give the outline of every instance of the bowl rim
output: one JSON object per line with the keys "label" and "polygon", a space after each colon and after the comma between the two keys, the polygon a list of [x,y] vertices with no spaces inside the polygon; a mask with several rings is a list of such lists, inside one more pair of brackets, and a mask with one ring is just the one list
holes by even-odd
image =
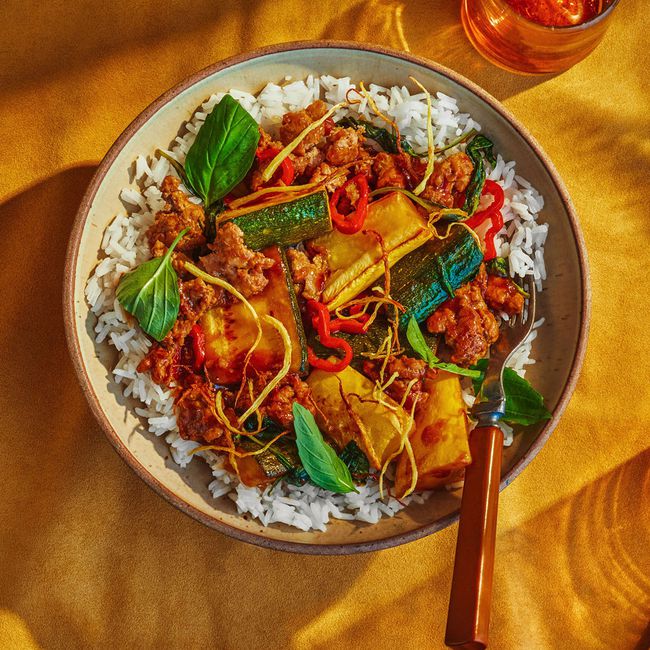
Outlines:
{"label": "bowl rim", "polygon": [[313,544],[268,538],[262,534],[245,531],[215,519],[181,499],[147,470],[120,439],[108,420],[90,380],[81,351],[75,316],[75,272],[81,239],[92,202],[106,174],[125,145],[149,118],[183,91],[210,75],[246,61],[284,52],[315,49],[335,49],[363,51],[392,57],[424,67],[464,87],[485,102],[506,120],[535,152],[548,172],[569,216],[570,225],[578,251],[582,297],[579,335],[568,378],[552,416],[523,456],[501,479],[500,489],[504,489],[534,458],[546,442],[557,425],[574,391],[586,352],[591,308],[591,292],[586,247],[573,203],[563,182],[553,164],[536,140],[510,111],[491,95],[464,76],[438,63],[412,54],[373,44],[332,40],[294,41],[266,46],[221,60],[194,73],[162,94],[144,109],[123,131],[102,159],[82,199],[73,224],[65,261],[63,308],[67,344],[80,385],[95,417],[118,454],[141,479],[171,504],[200,522],[238,540],[271,549],[312,555],[343,555],[387,549],[422,538],[443,529],[458,520],[458,511],[412,531],[397,534],[378,540],[345,544]]}

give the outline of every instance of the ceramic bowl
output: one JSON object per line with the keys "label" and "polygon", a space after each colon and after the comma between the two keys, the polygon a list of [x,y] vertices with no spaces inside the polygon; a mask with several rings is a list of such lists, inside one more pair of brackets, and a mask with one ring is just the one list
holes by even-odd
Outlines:
{"label": "ceramic bowl", "polygon": [[432,92],[441,91],[457,98],[462,111],[471,113],[482,125],[506,160],[516,160],[518,173],[528,179],[546,198],[542,219],[551,225],[545,254],[549,276],[539,300],[539,314],[546,318],[535,343],[534,355],[538,362],[528,370],[531,382],[540,390],[554,416],[548,422],[521,430],[511,447],[504,450],[502,488],[509,484],[535,456],[553,431],[574,389],[585,349],[589,315],[589,285],[584,243],[571,200],[555,168],[530,134],[500,103],[470,81],[435,63],[403,53],[361,44],[333,42],[305,42],[274,46],[222,61],[192,76],[156,100],[123,132],[102,161],[81,204],[72,232],[67,260],[64,306],[69,347],[82,387],[94,413],[117,452],[142,479],[175,506],[205,524],[238,539],[274,549],[317,554],[342,554],[380,549],[415,540],[444,528],[457,518],[461,492],[441,490],[422,505],[411,504],[393,518],[384,518],[377,524],[333,521],[324,532],[304,532],[282,525],[261,526],[257,521],[238,515],[232,501],[225,497],[215,500],[206,489],[211,477],[206,463],[194,462],[182,470],[171,460],[165,441],[147,433],[128,402],[108,384],[115,354],[105,345],[95,345],[93,334],[94,319],[84,299],[84,287],[96,264],[104,228],[123,207],[119,201],[120,188],[129,185],[132,163],[138,154],[150,152],[174,139],[181,125],[210,94],[234,87],[256,93],[269,81],[280,82],[289,74],[295,79],[324,73],[388,85],[402,84],[413,74]]}

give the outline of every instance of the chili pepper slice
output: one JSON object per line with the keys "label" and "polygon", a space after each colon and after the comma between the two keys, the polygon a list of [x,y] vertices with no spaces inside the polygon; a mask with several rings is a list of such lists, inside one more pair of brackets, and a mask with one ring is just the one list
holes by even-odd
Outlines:
{"label": "chili pepper slice", "polygon": [[496,211],[491,217],[492,224],[490,228],[486,231],[484,239],[485,239],[486,252],[484,258],[486,262],[497,257],[495,243],[494,239],[496,234],[500,231],[504,223],[503,218],[500,211]]}
{"label": "chili pepper slice", "polygon": [[[350,179],[341,187],[335,191],[330,200],[330,209],[333,223],[339,231],[345,234],[353,234],[360,231],[365,221],[368,210],[369,188],[367,178],[364,174],[360,173]],[[355,184],[360,192],[355,211],[347,215],[340,214],[337,207],[345,189],[349,184]]]}
{"label": "chili pepper slice", "polygon": [[346,333],[359,334],[366,332],[365,323],[355,319],[338,319],[331,322],[330,331],[335,332],[341,331]]}
{"label": "chili pepper slice", "polygon": [[320,341],[322,345],[329,348],[342,350],[344,354],[343,358],[332,361],[317,357],[312,348],[308,346],[308,361],[314,367],[330,372],[339,372],[348,366],[352,359],[353,355],[352,349],[348,342],[343,339],[331,336],[330,325],[330,317],[329,312],[326,306],[314,300],[307,300],[307,310],[312,320],[312,324],[318,333]]}
{"label": "chili pepper slice", "polygon": [[[286,186],[291,185],[295,178],[295,170],[292,161],[287,157],[282,162],[279,169],[280,173],[280,178],[273,184],[277,185],[281,182]],[[273,158],[281,151],[272,147],[261,150],[259,148],[256,152],[257,159],[261,162],[274,159]],[[277,171],[273,178],[276,179]],[[269,183],[265,186],[271,186]]]}
{"label": "chili pepper slice", "polygon": [[494,197],[492,203],[485,209],[476,213],[464,222],[470,228],[475,229],[487,220],[491,219],[491,226],[485,233],[484,239],[486,251],[484,258],[486,262],[496,257],[495,236],[503,226],[503,218],[500,211],[504,203],[504,192],[500,185],[494,181],[486,179],[483,190],[483,194],[490,194]]}
{"label": "chili pepper slice", "polygon": [[482,194],[491,194],[493,197],[493,202],[485,209],[475,213],[475,214],[464,222],[469,228],[475,228],[482,224],[484,221],[491,217],[493,213],[497,212],[503,207],[504,201],[504,194],[503,190],[499,184],[491,180],[487,180],[486,179]]}
{"label": "chili pepper slice", "polygon": [[354,304],[349,309],[350,316],[357,316],[354,318],[341,318],[331,321],[330,322],[330,332],[342,331],[348,333],[359,334],[366,333],[367,331],[366,323],[370,320],[370,315],[362,312],[362,306],[359,304]]}
{"label": "chili pepper slice", "polygon": [[193,367],[196,372],[199,372],[203,367],[205,360],[205,335],[203,329],[199,324],[195,324],[188,333],[192,343],[192,348],[194,360]]}
{"label": "chili pepper slice", "polygon": [[340,339],[336,339],[343,342],[347,347],[344,358],[336,361],[332,361],[328,359],[324,359],[317,357],[312,348],[308,346],[308,362],[312,367],[326,371],[335,373],[340,372],[348,366],[352,359],[352,351],[348,343]]}

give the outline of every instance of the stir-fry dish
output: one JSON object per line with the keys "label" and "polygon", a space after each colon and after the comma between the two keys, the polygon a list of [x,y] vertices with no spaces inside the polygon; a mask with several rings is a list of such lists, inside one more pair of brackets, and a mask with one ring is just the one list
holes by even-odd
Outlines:
{"label": "stir-fry dish", "polygon": [[[494,237],[503,230],[504,191],[499,183],[486,179],[486,166],[496,164],[491,140],[471,129],[443,148],[435,149],[428,119],[428,154],[418,156],[390,117],[384,116],[362,84],[341,103],[331,107],[319,99],[300,110],[285,113],[274,136],[264,130],[238,102],[226,94],[206,118],[182,165],[170,157],[177,175],[167,175],[159,186],[165,203],[146,232],[151,258],[122,276],[115,295],[153,342],[136,369],[172,393],[180,438],[200,444],[192,452],[213,451],[244,485],[265,488],[283,481],[298,485],[310,483],[335,493],[353,492],[369,481],[377,481],[381,494],[401,498],[459,480],[471,460],[468,444],[470,425],[464,391],[479,394],[486,357],[499,337],[501,321],[522,312],[525,292],[510,276],[507,261],[497,256]],[[527,425],[549,417],[540,395],[512,370],[504,376],[508,402],[506,421]],[[366,100],[385,126],[351,116],[347,106]]]}

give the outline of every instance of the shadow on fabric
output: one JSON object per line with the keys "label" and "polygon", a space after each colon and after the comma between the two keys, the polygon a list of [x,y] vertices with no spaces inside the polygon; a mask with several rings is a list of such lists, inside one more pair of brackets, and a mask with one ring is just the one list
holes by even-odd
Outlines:
{"label": "shadow on fabric", "polygon": [[[650,453],[650,449],[586,486],[571,498],[560,502],[515,529],[498,536],[491,624],[491,647],[542,650],[557,648],[647,650],[650,646],[650,564],[650,528],[645,512],[650,491]],[[357,619],[349,627],[317,626],[302,633],[311,643],[304,645],[318,650],[335,647],[366,647],[369,641],[394,638],[394,630],[405,630],[410,648],[444,648],[445,615],[431,618],[433,594],[448,593],[451,577],[451,562],[446,569],[397,598],[392,598],[385,585],[378,597],[364,605],[365,616]],[[413,621],[428,621],[427,625],[413,625]],[[512,566],[521,570],[512,573]]]}
{"label": "shadow on fabric", "polygon": [[372,0],[352,6],[329,21],[320,34],[321,39],[339,39],[382,44],[428,58],[457,71],[480,85],[500,100],[504,100],[525,90],[545,82],[555,75],[527,76],[515,75],[490,64],[477,53],[466,37],[460,19],[459,2],[424,2],[410,3],[393,0]]}
{"label": "shadow on fabric", "polygon": [[254,647],[256,640],[268,639],[267,647],[289,648],[296,629],[306,626],[346,592],[366,566],[365,557],[315,558],[278,553],[237,542],[204,527],[167,504],[135,476],[113,450],[93,418],[80,390],[65,344],[61,294],[68,237],[79,202],[97,166],[89,164],[66,169],[0,204],[0,222],[11,237],[5,240],[0,271],[5,308],[0,313],[0,385],[3,407],[0,411],[0,473],[4,489],[0,509],[3,528],[0,543],[0,647],[10,638],[32,638],[45,648],[192,647],[213,638],[217,647]]}

